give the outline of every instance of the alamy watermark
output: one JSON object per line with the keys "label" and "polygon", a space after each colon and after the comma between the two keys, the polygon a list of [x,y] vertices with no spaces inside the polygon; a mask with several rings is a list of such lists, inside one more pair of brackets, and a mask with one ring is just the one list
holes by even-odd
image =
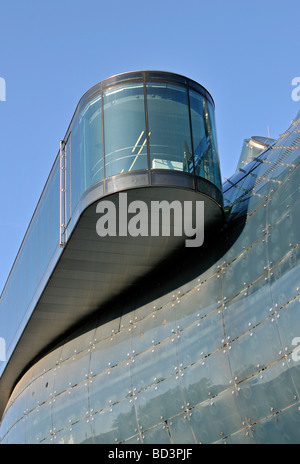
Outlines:
{"label": "alamy watermark", "polygon": [[298,102],[300,101],[300,77],[294,77],[292,81],[292,86],[295,87],[292,91],[292,97],[293,101]]}
{"label": "alamy watermark", "polygon": [[0,362],[5,362],[6,360],[6,344],[5,339],[0,337]]}
{"label": "alamy watermark", "polygon": [[0,77],[0,101],[6,101],[6,82],[4,78]]}
{"label": "alamy watermark", "polygon": [[294,362],[300,361],[300,337],[295,337],[292,341],[292,346],[296,346],[292,352],[292,358]]}
{"label": "alamy watermark", "polygon": [[149,236],[154,237],[163,237],[172,236],[190,238],[185,240],[185,247],[200,247],[204,241],[204,201],[184,201],[174,200],[170,202],[166,200],[159,201],[153,200],[150,203],[150,210],[147,203],[142,200],[135,200],[128,203],[127,193],[119,193],[119,202],[117,207],[113,201],[107,200],[100,201],[96,208],[96,212],[101,215],[97,222],[96,227],[97,234],[101,237],[109,236],[114,237],[118,236],[145,237]]}

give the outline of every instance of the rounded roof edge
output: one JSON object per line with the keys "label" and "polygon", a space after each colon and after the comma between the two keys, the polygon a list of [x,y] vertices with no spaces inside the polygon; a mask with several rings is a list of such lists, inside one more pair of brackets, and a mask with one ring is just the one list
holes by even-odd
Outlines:
{"label": "rounded roof edge", "polygon": [[210,101],[215,109],[215,102],[210,92],[202,85],[196,81],[185,76],[171,71],[147,70],[139,70],[135,71],[130,71],[113,75],[99,82],[86,91],[79,100],[65,134],[64,140],[66,140],[73,122],[78,112],[84,103],[95,96],[103,90],[112,86],[120,85],[129,81],[132,82],[142,82],[147,81],[147,77],[151,81],[159,80],[164,81],[168,81],[184,85],[189,85],[193,90],[197,90]]}
{"label": "rounded roof edge", "polygon": [[208,96],[212,103],[215,108],[215,103],[213,98],[211,94],[203,85],[192,79],[184,75],[169,71],[153,70],[135,70],[137,71],[132,71],[116,74],[104,79],[93,86],[84,93],[80,99],[78,105],[79,106],[89,94],[93,94],[93,90],[101,90],[110,86],[111,85],[118,85],[124,83],[128,81],[142,81],[145,79],[147,82],[147,78],[151,80],[157,79],[168,80],[172,81],[176,83],[186,84],[193,84],[204,92]]}

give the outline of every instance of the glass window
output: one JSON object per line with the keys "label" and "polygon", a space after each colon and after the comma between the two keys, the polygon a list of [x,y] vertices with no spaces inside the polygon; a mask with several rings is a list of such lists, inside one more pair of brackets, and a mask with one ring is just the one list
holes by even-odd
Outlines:
{"label": "glass window", "polygon": [[90,187],[103,179],[103,166],[102,143],[101,95],[98,95],[88,103],[81,111],[79,117],[80,145],[81,175],[81,180],[80,184],[81,190],[81,194]]}
{"label": "glass window", "polygon": [[105,153],[105,177],[109,177],[118,174],[138,170],[147,169],[147,137],[145,125],[144,92],[143,83],[139,84],[130,84],[106,90],[103,94],[104,102],[104,131]]}
{"label": "glass window", "polygon": [[185,87],[159,83],[147,84],[147,97],[149,128],[150,154],[150,168],[155,169],[166,169],[183,171],[193,173],[193,160],[191,146],[191,136],[189,118],[187,91]]}
{"label": "glass window", "polygon": [[212,106],[203,96],[192,90],[190,90],[190,96],[191,116],[193,136],[195,163],[195,174],[212,182],[222,191],[221,183],[220,168],[215,128],[214,113]]}

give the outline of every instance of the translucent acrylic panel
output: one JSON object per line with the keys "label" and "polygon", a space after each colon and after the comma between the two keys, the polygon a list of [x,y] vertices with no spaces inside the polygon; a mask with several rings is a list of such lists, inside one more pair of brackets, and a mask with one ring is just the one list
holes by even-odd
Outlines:
{"label": "translucent acrylic panel", "polygon": [[218,394],[230,386],[231,374],[229,366],[227,351],[220,350],[183,370],[184,375],[181,379],[183,392],[186,403],[189,407],[193,407],[202,402]]}
{"label": "translucent acrylic panel", "polygon": [[214,111],[210,104],[203,96],[192,90],[190,90],[191,122],[192,121],[193,140],[195,156],[195,167],[196,175],[206,178],[217,186],[221,191],[221,181],[219,160],[215,124]]}
{"label": "translucent acrylic panel", "polygon": [[145,124],[144,89],[143,84],[128,84],[103,91],[104,103],[104,131],[105,153],[105,177],[109,177],[118,174],[131,171],[143,169],[147,169],[148,165],[147,158],[147,136]]}
{"label": "translucent acrylic panel", "polygon": [[295,350],[298,337],[300,337],[300,296],[299,296],[286,305],[280,310],[279,315],[280,316],[277,321],[278,323],[278,327],[283,346],[285,350],[285,354],[289,353],[293,350]]}
{"label": "translucent acrylic panel", "polygon": [[60,359],[60,355],[63,348],[60,346],[49,353],[44,357],[39,360],[41,361],[36,362],[30,370],[25,373],[18,385],[20,389],[21,388],[28,383],[33,380],[41,376],[42,375],[47,373],[47,371],[52,371],[52,374],[50,373],[53,377],[53,370],[56,365]]}
{"label": "translucent acrylic panel", "polygon": [[[70,358],[77,354],[86,350],[91,349],[94,342],[95,329],[86,332],[83,328],[83,333],[79,333],[75,336],[71,340],[66,342],[60,350],[60,355],[57,360],[61,362]],[[48,360],[48,355],[47,358]]]}
{"label": "translucent acrylic panel", "polygon": [[86,419],[80,421],[69,428],[63,430],[55,435],[50,443],[62,445],[65,444],[71,445],[74,444],[93,444],[91,420],[90,419]]}
{"label": "translucent acrylic panel", "polygon": [[53,388],[54,378],[53,373],[55,371],[51,370],[46,373],[35,380],[29,385],[28,390],[27,410],[29,411],[34,408],[38,406],[49,399],[53,394]]}
{"label": "translucent acrylic panel", "polygon": [[239,430],[242,426],[242,422],[246,419],[240,408],[238,397],[238,391],[231,389],[218,396],[204,403],[193,409],[190,420],[197,442],[204,444],[208,444],[216,442],[223,436],[227,436]]}
{"label": "translucent acrylic panel", "polygon": [[123,441],[122,444],[127,444],[125,445],[132,444],[141,444],[142,442],[140,434],[136,434],[138,435],[133,436],[130,438]]}
{"label": "translucent acrylic panel", "polygon": [[94,442],[96,444],[115,444],[123,441],[137,434],[138,428],[136,420],[135,411],[133,400],[124,400],[114,406],[94,415],[92,423]]}
{"label": "translucent acrylic panel", "polygon": [[156,346],[155,346],[140,354],[131,360],[132,378],[132,383],[133,387],[137,392],[151,385],[158,383],[163,379],[173,374],[176,370],[177,365],[176,348],[176,344],[175,339],[169,339]]}
{"label": "translucent acrylic panel", "polygon": [[180,383],[180,376],[172,376],[156,385],[149,388],[138,394],[134,399],[138,423],[141,429],[142,430],[146,430],[151,427],[163,422],[180,413],[186,408],[182,394]]}
{"label": "translucent acrylic panel", "polygon": [[285,182],[281,184],[279,188],[275,191],[272,197],[272,201],[276,204],[271,206],[271,211],[273,208],[277,208],[283,215],[284,213],[289,214],[290,212],[289,207],[295,204],[295,203],[299,203],[299,167],[292,170]]}
{"label": "translucent acrylic panel", "polygon": [[164,422],[164,424],[159,425],[147,431],[142,434],[143,444],[152,444],[156,445],[161,444],[168,444],[172,443],[171,438],[168,432],[167,426]]}
{"label": "translucent acrylic panel", "polygon": [[170,302],[167,306],[160,310],[149,315],[137,323],[137,329],[132,331],[132,349],[135,354],[140,352],[170,337],[176,329],[176,314],[174,308]]}
{"label": "translucent acrylic panel", "polygon": [[24,416],[28,410],[27,407],[28,397],[29,391],[29,387],[22,392],[20,394],[15,400],[9,410],[10,424],[10,426],[17,422],[18,420]]}
{"label": "translucent acrylic panel", "polygon": [[188,412],[186,412],[174,418],[169,421],[168,423],[172,439],[172,443],[179,444],[195,444],[196,440],[193,431],[189,418],[190,416]]}
{"label": "translucent acrylic panel", "polygon": [[216,442],[216,444],[222,443],[230,445],[236,445],[234,444],[241,445],[251,445],[256,444],[256,439],[255,434],[252,430],[248,428],[240,430],[242,431],[236,433],[221,440]]}
{"label": "translucent acrylic panel", "polygon": [[273,413],[275,413],[289,406],[295,402],[294,398],[297,393],[295,389],[291,375],[288,368],[287,362],[280,361],[257,375],[239,384],[240,389],[239,396],[242,407],[249,422],[253,423],[263,419]]}
{"label": "translucent acrylic panel", "polygon": [[261,284],[259,282],[254,284],[232,300],[226,303],[226,308],[224,311],[224,316],[226,332],[233,339],[248,331],[270,315],[270,309],[273,305],[269,283],[265,283]]}
{"label": "translucent acrylic panel", "polygon": [[275,318],[271,317],[264,322],[263,322],[253,329],[230,344],[229,357],[233,375],[235,377],[240,381],[257,371],[258,371],[279,359],[281,355],[282,349]]}
{"label": "translucent acrylic panel", "polygon": [[93,413],[100,411],[117,403],[123,400],[124,398],[129,397],[132,389],[131,385],[130,368],[129,363],[125,362],[113,368],[103,372],[89,380],[89,400],[90,408]]}
{"label": "translucent acrylic panel", "polygon": [[70,358],[57,366],[54,370],[55,377],[54,382],[54,389],[57,394],[82,381],[87,380],[90,370],[89,366],[90,356],[90,351],[87,350],[83,352]]}
{"label": "translucent acrylic panel", "polygon": [[299,405],[295,405],[277,414],[276,417],[272,416],[267,419],[252,426],[256,443],[263,444],[298,444],[300,440],[299,425],[300,424],[299,417]]}
{"label": "translucent acrylic panel", "polygon": [[[281,219],[272,230],[270,230],[268,241],[268,250],[270,259],[274,264],[278,261],[296,245],[299,241],[299,229],[296,228],[297,223],[299,224],[298,220],[293,221],[292,218],[285,215]],[[293,214],[295,218],[295,210]]]}
{"label": "translucent acrylic panel", "polygon": [[[293,379],[294,384],[297,391],[297,398],[299,398],[300,396],[300,368],[299,349],[299,345],[298,343],[297,336],[296,340],[292,339],[293,344],[294,343],[293,347],[293,351],[287,358],[287,363],[289,367],[291,375]],[[297,341],[297,345],[295,345],[296,343]]]}
{"label": "translucent acrylic panel", "polygon": [[[5,411],[5,412],[2,417],[0,425],[0,444],[1,442],[1,441],[11,427],[12,426],[14,425],[16,421],[14,421],[12,417],[11,418],[12,414],[13,405],[11,405]],[[22,417],[22,416],[23,415],[19,416]]]}
{"label": "translucent acrylic panel", "polygon": [[81,170],[80,174],[81,178],[81,194],[91,186],[103,179],[103,160],[102,137],[102,120],[101,116],[102,112],[101,105],[101,95],[98,95],[87,103],[84,108],[80,111],[79,116],[80,158]]}
{"label": "translucent acrylic panel", "polygon": [[150,169],[163,169],[183,171],[193,173],[193,160],[191,146],[191,135],[189,117],[187,89],[184,87],[168,84],[152,83],[147,85],[147,97],[149,128],[150,154]]}
{"label": "translucent acrylic panel", "polygon": [[18,422],[11,428],[6,437],[7,439],[7,443],[10,444],[22,444],[26,443],[25,434],[25,429],[26,425],[25,419],[22,419]]}
{"label": "translucent acrylic panel", "polygon": [[71,129],[71,213],[73,213],[78,202],[80,194],[80,162],[79,139],[79,131],[78,116],[77,116]]}
{"label": "translucent acrylic panel", "polygon": [[290,253],[272,269],[270,277],[272,295],[274,303],[276,309],[278,309],[291,300],[297,295],[299,295],[299,289],[300,285],[299,278],[300,265],[299,261],[300,255],[300,247],[298,246],[294,251]]}
{"label": "translucent acrylic panel", "polygon": [[178,354],[178,360],[180,365],[186,366],[198,361],[214,351],[224,344],[224,330],[223,325],[222,312],[216,309],[215,311],[202,319],[183,330],[179,335],[177,340]]}
{"label": "translucent acrylic panel", "polygon": [[52,428],[51,405],[49,402],[34,410],[26,416],[25,420],[26,428],[26,444],[37,444],[41,442],[44,438],[50,435]]}
{"label": "translucent acrylic panel", "polygon": [[228,300],[243,290],[247,286],[253,283],[262,277],[266,272],[266,267],[268,263],[267,250],[267,244],[261,240],[259,242],[238,258],[225,269],[222,276],[222,280],[224,297]]}
{"label": "translucent acrylic panel", "polygon": [[127,359],[131,357],[132,353],[131,342],[131,332],[125,329],[120,332],[98,343],[96,343],[91,352],[91,357],[90,370],[93,376],[94,375],[110,368]]}
{"label": "translucent acrylic panel", "polygon": [[176,330],[180,330],[185,326],[195,321],[209,313],[219,306],[220,306],[222,297],[222,289],[221,280],[217,276],[213,276],[203,283],[199,282],[196,288],[188,292],[177,300],[175,304],[176,318],[177,321]]}
{"label": "translucent acrylic panel", "polygon": [[84,418],[86,418],[89,413],[88,394],[88,385],[86,381],[68,390],[61,394],[56,396],[52,401],[53,430],[57,431],[70,425]]}

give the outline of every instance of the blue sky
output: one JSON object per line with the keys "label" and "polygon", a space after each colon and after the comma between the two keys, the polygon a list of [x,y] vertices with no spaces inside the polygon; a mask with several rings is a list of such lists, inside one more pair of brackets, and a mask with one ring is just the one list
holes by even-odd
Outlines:
{"label": "blue sky", "polygon": [[176,72],[196,80],[209,90],[215,100],[219,148],[223,178],[229,177],[235,170],[244,138],[254,135],[268,136],[268,126],[271,137],[276,138],[286,129],[299,110],[299,104],[292,100],[292,79],[300,75],[299,44],[299,0],[280,1],[276,0],[185,0],[153,0],[149,2],[133,0],[105,2],[101,0],[0,0],[0,76],[6,80],[6,102],[0,102],[0,235],[0,292],[4,285],[58,150],[79,99],[91,86],[112,75],[133,70],[152,69]]}

